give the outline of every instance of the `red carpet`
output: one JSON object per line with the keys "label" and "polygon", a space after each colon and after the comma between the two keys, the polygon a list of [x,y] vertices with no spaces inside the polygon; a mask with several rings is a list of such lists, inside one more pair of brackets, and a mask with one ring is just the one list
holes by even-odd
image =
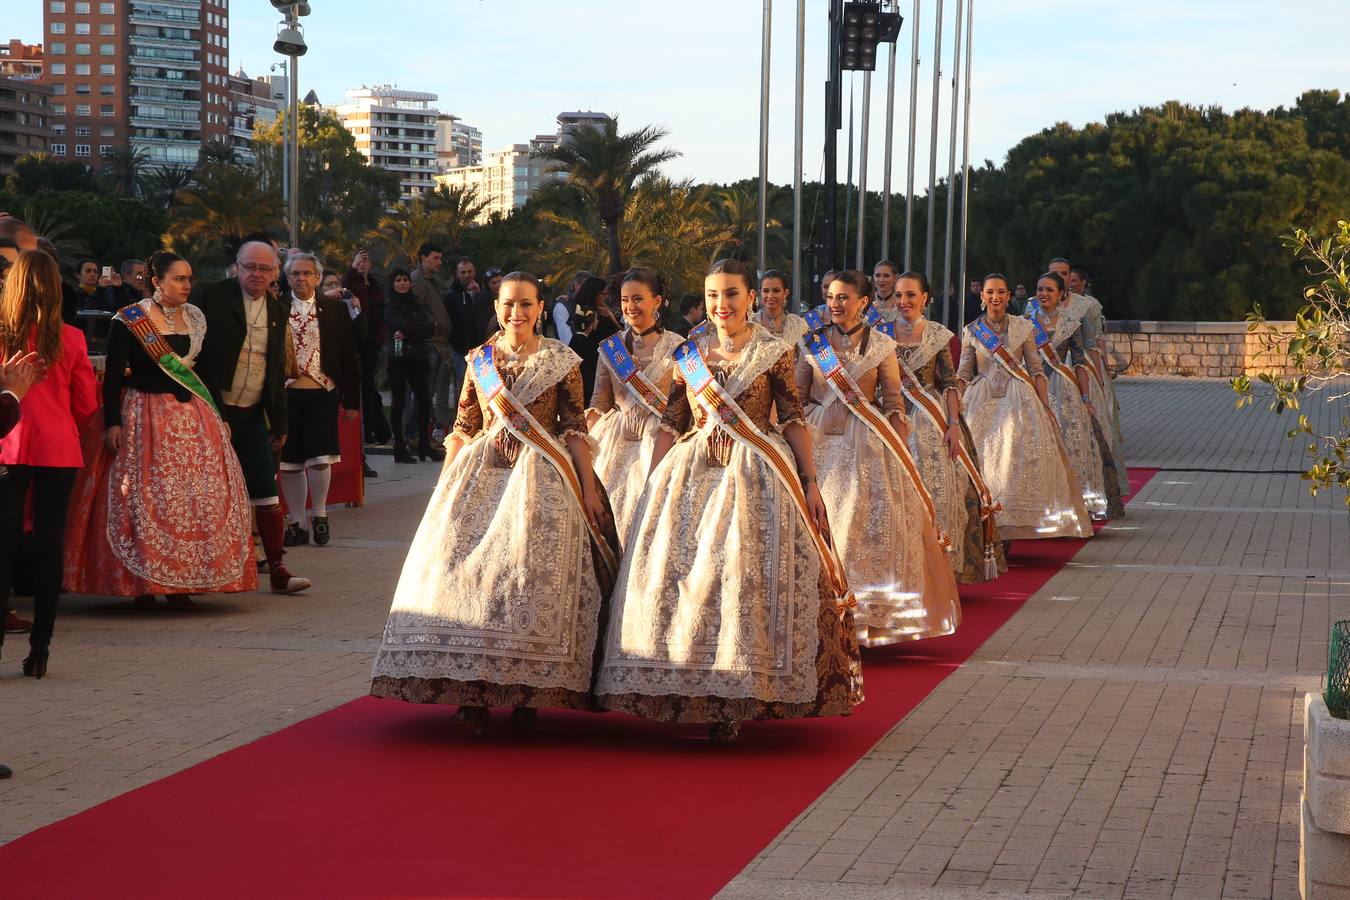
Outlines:
{"label": "red carpet", "polygon": [[[1017,547],[1013,569],[992,585],[962,590],[966,618],[955,636],[864,654],[866,702],[850,718],[749,724],[735,746],[710,746],[699,729],[657,725],[615,715],[544,713],[536,736],[514,739],[500,720],[488,739],[473,740],[451,716],[453,709],[363,698],[25,836],[0,849],[0,894],[9,897],[709,897],[731,879],[794,818],[995,631],[1080,548],[1079,541],[1045,541]],[[1135,491],[1155,473],[1131,471]]]}

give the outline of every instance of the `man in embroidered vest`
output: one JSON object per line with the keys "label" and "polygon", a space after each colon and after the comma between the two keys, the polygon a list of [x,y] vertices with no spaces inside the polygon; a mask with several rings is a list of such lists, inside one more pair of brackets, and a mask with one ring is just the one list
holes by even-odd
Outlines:
{"label": "man in embroidered vest", "polygon": [[331,537],[325,505],[331,480],[331,464],[340,461],[339,403],[345,420],[355,420],[360,407],[361,385],[350,313],[344,302],[316,294],[323,268],[315,255],[303,252],[290,254],[284,269],[289,287],[289,332],[294,352],[295,369],[286,382],[289,437],[281,452],[279,480],[287,508],[286,546],[309,543],[309,531],[304,527],[307,497],[315,545],[326,545]]}
{"label": "man in embroidered vest", "polygon": [[195,286],[190,299],[206,316],[207,328],[195,371],[211,393],[230,431],[231,441],[242,467],[270,573],[271,591],[293,595],[311,587],[311,580],[292,575],[283,563],[285,524],[277,492],[275,453],[286,443],[288,422],[285,392],[285,371],[287,310],[284,304],[268,296],[268,287],[278,276],[277,255],[271,244],[253,240],[240,246],[236,259],[237,277]]}

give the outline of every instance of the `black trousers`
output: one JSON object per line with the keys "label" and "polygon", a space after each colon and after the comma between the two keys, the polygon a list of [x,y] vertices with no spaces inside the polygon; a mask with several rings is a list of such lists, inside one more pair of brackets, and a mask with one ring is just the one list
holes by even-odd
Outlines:
{"label": "black trousers", "polygon": [[403,423],[409,390],[413,394],[419,446],[429,441],[431,390],[429,381],[430,368],[422,353],[405,348],[403,358],[389,357],[388,368],[392,396],[391,405],[391,417],[395,426],[393,435],[395,447],[406,447]]}
{"label": "black trousers", "polygon": [[[9,466],[0,478],[0,611],[7,610],[17,564],[31,567],[34,601],[34,620],[29,639],[31,647],[42,648],[49,644],[53,635],[58,599],[62,589],[64,536],[68,503],[78,469],[53,467]],[[33,535],[20,564],[20,554],[27,494],[31,485],[33,499]]]}
{"label": "black trousers", "polygon": [[362,415],[365,438],[372,439],[377,443],[382,443],[390,439],[391,433],[390,423],[385,417],[382,399],[376,387],[376,379],[379,356],[379,346],[369,342],[358,344],[357,349],[361,369]]}

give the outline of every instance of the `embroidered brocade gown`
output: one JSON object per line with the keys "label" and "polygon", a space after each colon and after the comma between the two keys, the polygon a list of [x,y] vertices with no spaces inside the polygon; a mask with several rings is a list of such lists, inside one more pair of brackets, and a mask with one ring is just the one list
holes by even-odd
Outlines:
{"label": "embroidered brocade gown", "polygon": [[[612,370],[603,349],[600,354],[591,408],[602,415],[590,430],[598,446],[594,467],[609,496],[619,537],[625,541],[634,510],[650,471],[652,454],[661,421]],[[646,337],[643,347],[635,347],[630,330],[624,333],[625,344],[638,367],[658,390],[668,395],[674,364],[670,354],[685,340],[679,335],[668,331]]]}
{"label": "embroidered brocade gown", "polygon": [[[936,507],[940,527],[953,543],[950,558],[958,583],[971,584],[986,581],[984,570],[986,543],[978,493],[962,465],[950,455],[943,431],[920,409],[910,408],[912,424],[909,446]],[[956,390],[956,375],[950,348],[951,331],[937,321],[925,320],[917,343],[908,344],[897,342],[897,352],[919,384],[935,401],[945,415],[947,408],[945,393]],[[960,416],[962,443],[978,467],[981,462],[964,416]],[[1000,574],[1006,571],[1007,563],[995,523],[991,547]]]}
{"label": "embroidered brocade gown", "polygon": [[[996,518],[1002,540],[1092,536],[1090,519],[1077,478],[1060,448],[1057,427],[1032,386],[1013,376],[973,335],[968,325],[962,335],[962,350],[957,377],[969,385],[963,396],[967,421],[978,452],[982,472],[995,502],[1003,506]],[[980,316],[996,333],[1005,328],[1001,338],[1015,366],[1034,376],[1040,366],[1031,324],[1024,319],[1008,315],[999,329]]]}
{"label": "embroidered brocade gown", "polygon": [[[1081,397],[1077,381],[1068,379],[1042,360],[1043,370],[1047,376],[1051,409],[1054,413],[1071,463],[1083,492],[1084,502],[1090,514],[1097,519],[1119,518],[1125,514],[1116,469],[1104,432]],[[1091,365],[1083,342],[1081,323],[1072,312],[1060,309],[1053,331],[1044,317],[1040,322],[1050,335],[1051,343],[1061,362],[1068,367]],[[1096,380],[1089,374],[1089,384]]]}
{"label": "embroidered brocade gown", "polygon": [[[1099,423],[1104,432],[1104,438],[1112,456],[1119,484],[1120,494],[1128,493],[1129,485],[1119,421],[1119,411],[1114,382],[1108,375],[1100,381],[1094,373],[1090,380],[1090,398],[1099,415]],[[1104,359],[1108,357],[1102,336],[1105,326],[1104,316],[1101,304],[1095,297],[1071,293],[1067,307],[1080,319],[1085,349],[1089,351],[1100,347]]]}
{"label": "embroidered brocade gown", "polygon": [[[737,440],[724,455],[711,436],[722,427],[689,399],[683,379],[677,369],[663,426],[680,436],[651,476],[637,508],[617,582],[597,690],[603,707],[667,721],[714,722],[845,714],[862,700],[861,673],[852,611],[839,615],[815,546],[797,507],[769,465]],[[770,423],[775,408],[780,423],[802,422],[802,409],[794,386],[794,349],[754,324],[754,334],[735,364],[708,362],[713,373],[757,427],[791,456],[785,442]],[[711,340],[698,339],[706,360]]]}
{"label": "embroidered brocade gown", "polygon": [[[71,593],[124,597],[153,594],[253,591],[258,585],[251,544],[251,513],[243,473],[219,415],[206,402],[166,375],[123,323],[112,322],[103,392],[105,426],[122,425],[122,446],[114,455],[104,447],[104,427],[89,428],[83,435],[86,466],[80,470],[70,501],[64,549],[64,585]],[[188,368],[192,366],[207,330],[204,316],[194,305],[181,307],[188,334],[164,333],[165,340]],[[138,303],[148,311],[151,300]]]}
{"label": "embroidered brocade gown", "polygon": [[[831,532],[859,606],[855,615],[861,646],[868,647],[951,634],[960,623],[961,610],[952,570],[933,523],[902,462],[837,395],[824,378],[813,355],[800,348],[796,371],[798,394],[807,403],[806,422],[812,427],[813,445],[820,490],[828,511]],[[894,340],[884,334],[864,327],[855,346],[830,325],[825,330],[832,346],[865,397],[874,398],[884,415],[905,414]]]}
{"label": "embroidered brocade gown", "polygon": [[[408,553],[373,668],[372,695],[425,703],[456,703],[465,705],[587,708],[602,609],[611,588],[596,557],[582,511],[560,475],[542,454],[512,437],[486,403],[469,364],[453,429],[468,441],[442,471]],[[585,435],[582,381],[578,356],[557,340],[543,339],[538,349],[519,363],[496,359],[504,384],[545,430],[561,440],[573,434]],[[609,541],[618,550],[610,522]]]}

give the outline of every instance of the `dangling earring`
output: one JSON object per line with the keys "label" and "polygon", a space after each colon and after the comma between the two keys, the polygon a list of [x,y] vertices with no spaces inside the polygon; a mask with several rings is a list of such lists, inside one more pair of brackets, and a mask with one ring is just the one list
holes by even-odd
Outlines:
{"label": "dangling earring", "polygon": [[152,302],[162,306],[163,296],[161,288],[156,287],[152,295]]}
{"label": "dangling earring", "polygon": [[543,328],[543,319],[542,315],[537,318],[534,324],[533,330],[536,335],[542,334]]}

